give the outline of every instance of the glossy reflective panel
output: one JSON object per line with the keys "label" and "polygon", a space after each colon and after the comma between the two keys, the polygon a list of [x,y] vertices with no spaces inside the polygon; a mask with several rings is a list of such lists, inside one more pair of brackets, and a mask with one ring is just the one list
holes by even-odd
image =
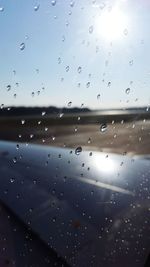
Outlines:
{"label": "glossy reflective panel", "polygon": [[16,143],[1,142],[0,175],[0,199],[16,214],[53,249],[65,259],[69,264],[79,266],[87,266],[90,261],[91,266],[99,266],[99,262],[106,266],[112,266],[121,262],[126,265],[139,266],[138,264],[143,264],[148,254],[149,232],[148,216],[149,204],[149,180],[150,170],[149,159],[135,158],[95,152],[91,153],[82,151],[79,155],[75,155],[75,150],[61,149],[31,145],[19,144],[19,149],[16,149]]}

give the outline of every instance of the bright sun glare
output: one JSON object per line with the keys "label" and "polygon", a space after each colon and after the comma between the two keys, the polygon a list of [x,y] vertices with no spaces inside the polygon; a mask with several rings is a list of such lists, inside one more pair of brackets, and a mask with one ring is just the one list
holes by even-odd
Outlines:
{"label": "bright sun glare", "polygon": [[121,39],[122,36],[128,34],[127,23],[127,16],[124,15],[118,7],[114,7],[114,9],[105,11],[96,19],[95,23],[95,27],[97,34],[102,36],[104,38],[111,41],[112,40],[116,40]]}

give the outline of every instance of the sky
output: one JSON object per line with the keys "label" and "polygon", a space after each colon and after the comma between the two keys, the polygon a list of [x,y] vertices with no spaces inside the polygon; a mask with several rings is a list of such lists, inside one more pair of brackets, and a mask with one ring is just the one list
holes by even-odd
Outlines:
{"label": "sky", "polygon": [[73,1],[63,0],[39,0],[35,1],[31,0],[0,0],[0,104],[6,106],[48,106],[52,105],[60,107],[67,107],[70,101],[72,106],[85,106],[93,109],[110,108],[121,108],[135,106],[150,106],[150,55],[149,51],[150,47],[150,4],[149,0],[117,0],[113,1],[85,0],[77,0]]}

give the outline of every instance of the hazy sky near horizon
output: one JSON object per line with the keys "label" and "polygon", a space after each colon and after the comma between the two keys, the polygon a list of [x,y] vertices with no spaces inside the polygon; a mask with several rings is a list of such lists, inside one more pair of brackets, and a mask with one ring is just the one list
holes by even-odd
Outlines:
{"label": "hazy sky near horizon", "polygon": [[0,94],[1,92],[0,104],[7,106],[13,105],[40,106],[45,106],[54,105],[67,107],[67,103],[71,101],[73,106],[81,106],[82,104],[91,108],[103,108],[118,107],[141,106],[150,104],[150,1],[146,0],[122,0],[110,1],[88,0],[76,0],[72,1],[64,0],[39,0],[35,1],[31,0],[14,0],[12,1],[0,0]]}

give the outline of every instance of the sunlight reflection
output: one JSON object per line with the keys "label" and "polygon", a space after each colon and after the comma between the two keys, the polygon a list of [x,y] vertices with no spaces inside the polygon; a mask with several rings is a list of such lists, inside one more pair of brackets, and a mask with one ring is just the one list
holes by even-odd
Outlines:
{"label": "sunlight reflection", "polygon": [[111,10],[107,10],[103,11],[103,13],[96,19],[95,24],[95,28],[98,35],[100,35],[107,40],[116,40],[121,39],[123,35],[127,35],[128,33],[128,19],[126,15],[117,7],[115,7]]}

